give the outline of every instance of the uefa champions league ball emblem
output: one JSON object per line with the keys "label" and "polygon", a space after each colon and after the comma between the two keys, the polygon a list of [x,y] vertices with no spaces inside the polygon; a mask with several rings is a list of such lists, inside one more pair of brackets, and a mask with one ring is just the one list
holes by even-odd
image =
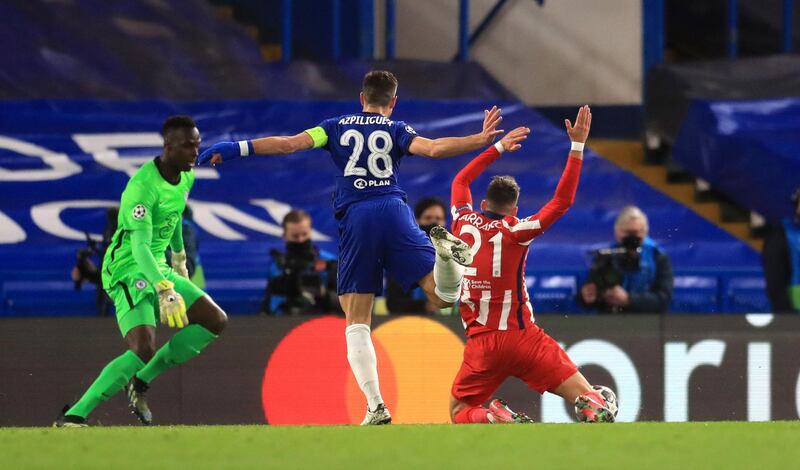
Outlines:
{"label": "uefa champions league ball emblem", "polygon": [[141,220],[146,216],[147,212],[147,211],[146,207],[141,204],[139,204],[134,207],[132,212],[133,218],[137,220]]}

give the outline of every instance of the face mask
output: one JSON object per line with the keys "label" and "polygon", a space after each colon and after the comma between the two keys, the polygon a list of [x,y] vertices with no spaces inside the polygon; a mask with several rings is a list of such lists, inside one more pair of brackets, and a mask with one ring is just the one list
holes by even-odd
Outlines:
{"label": "face mask", "polygon": [[419,228],[427,234],[425,235],[430,235],[430,232],[432,228],[437,226],[439,224],[432,223],[434,224],[428,224],[420,225]]}
{"label": "face mask", "polygon": [[313,246],[310,239],[303,242],[286,242],[287,255],[292,256],[307,256],[313,252]]}
{"label": "face mask", "polygon": [[627,249],[632,251],[637,249],[637,248],[641,247],[643,240],[636,235],[631,234],[624,237],[621,241],[621,246]]}

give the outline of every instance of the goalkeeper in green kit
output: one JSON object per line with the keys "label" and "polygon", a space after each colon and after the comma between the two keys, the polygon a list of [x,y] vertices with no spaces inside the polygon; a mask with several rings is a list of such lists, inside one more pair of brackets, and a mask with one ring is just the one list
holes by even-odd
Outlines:
{"label": "goalkeeper in green kit", "polygon": [[[187,278],[186,257],[183,246],[181,217],[194,179],[193,167],[198,154],[200,135],[193,120],[187,116],[172,116],[165,121],[162,130],[164,145],[162,155],[143,165],[130,179],[122,195],[117,230],[103,260],[102,271],[103,287],[115,303],[118,325],[129,350],[108,363],[86,392],[73,406],[65,408],[55,425],[61,427],[86,427],[86,418],[97,406],[124,388],[132,411],[143,424],[151,424],[152,416],[144,396],[150,383],[163,372],[196,356],[223,331],[228,317],[208,296]],[[179,330],[161,349],[155,350],[156,317],[166,324]],[[165,255],[168,246],[172,251],[172,268],[167,265]]]}

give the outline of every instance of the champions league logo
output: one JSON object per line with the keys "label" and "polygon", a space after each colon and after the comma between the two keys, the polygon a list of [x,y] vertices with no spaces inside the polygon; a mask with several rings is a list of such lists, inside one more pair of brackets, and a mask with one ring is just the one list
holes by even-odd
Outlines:
{"label": "champions league logo", "polygon": [[137,290],[141,291],[147,287],[147,283],[145,280],[141,279],[137,280],[136,280],[134,285]]}
{"label": "champions league logo", "polygon": [[146,216],[147,210],[142,204],[138,204],[133,208],[132,215],[135,220],[142,220]]}

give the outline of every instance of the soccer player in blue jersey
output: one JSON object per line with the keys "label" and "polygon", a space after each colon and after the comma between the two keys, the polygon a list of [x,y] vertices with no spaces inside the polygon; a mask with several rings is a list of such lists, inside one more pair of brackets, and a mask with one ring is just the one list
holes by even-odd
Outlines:
{"label": "soccer player in blue jersey", "polygon": [[503,131],[496,128],[502,119],[498,107],[484,111],[483,130],[470,136],[429,139],[420,136],[406,123],[389,119],[397,101],[397,79],[388,71],[374,70],[365,75],[360,96],[362,111],[325,120],[318,125],[293,136],[273,136],[246,141],[217,143],[199,155],[197,164],[216,163],[250,155],[288,154],[314,148],[323,148],[330,153],[338,170],[334,206],[335,215],[339,223],[339,256],[338,293],[346,318],[346,341],[350,366],[358,383],[368,402],[368,410],[362,425],[390,424],[391,416],[382,399],[379,386],[376,355],[370,335],[371,314],[375,297],[383,292],[383,270],[408,291],[419,284],[432,303],[440,308],[451,306],[458,298],[464,266],[468,266],[472,259],[469,246],[439,226],[433,228],[429,239],[418,226],[397,181],[398,163],[405,155],[419,155],[434,158],[452,157],[487,146]]}

